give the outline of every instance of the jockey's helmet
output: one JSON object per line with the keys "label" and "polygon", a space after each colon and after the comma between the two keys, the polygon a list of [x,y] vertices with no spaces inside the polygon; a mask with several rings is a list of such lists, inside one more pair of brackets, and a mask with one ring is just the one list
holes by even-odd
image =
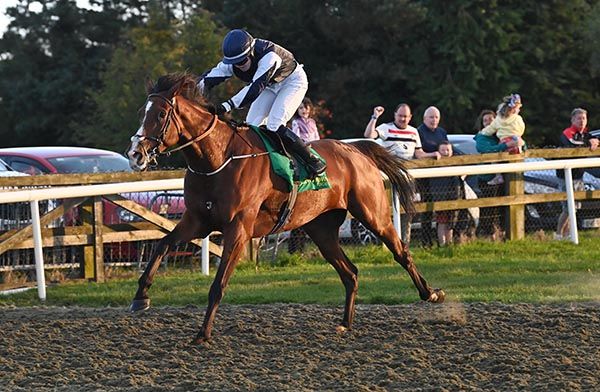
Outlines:
{"label": "jockey's helmet", "polygon": [[226,64],[237,64],[243,62],[251,53],[254,46],[255,40],[248,32],[240,29],[233,29],[224,38],[222,47],[223,51],[223,58],[222,62]]}

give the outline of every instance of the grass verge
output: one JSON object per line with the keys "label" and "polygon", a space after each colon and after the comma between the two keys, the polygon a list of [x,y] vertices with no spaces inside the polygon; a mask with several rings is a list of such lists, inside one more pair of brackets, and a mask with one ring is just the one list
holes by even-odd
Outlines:
{"label": "grass verge", "polygon": [[[446,291],[448,301],[469,302],[488,302],[497,301],[507,303],[521,302],[538,303],[600,300],[600,249],[598,232],[586,232],[581,234],[579,246],[566,242],[550,241],[537,235],[528,237],[524,240],[501,243],[478,241],[446,248],[414,249],[413,254],[416,265],[432,287],[441,287]],[[284,254],[274,264],[264,263],[257,270],[252,263],[241,263],[233,275],[223,302],[234,304],[303,303],[341,305],[344,300],[344,290],[338,276],[330,265],[324,262],[313,249],[301,256]],[[391,253],[381,246],[359,247],[345,247],[346,253],[359,269],[359,291],[357,303],[401,304],[419,301],[417,292],[406,272],[392,260]],[[96,307],[129,305],[137,287],[137,278],[112,278],[107,283],[68,282],[48,287],[45,305],[56,306],[83,306]],[[154,306],[182,306],[190,304],[201,305],[207,303],[207,294],[215,272],[213,267],[210,277],[203,276],[197,271],[171,269],[159,272],[149,293]],[[40,306],[36,289],[25,292],[0,297],[0,306]]]}

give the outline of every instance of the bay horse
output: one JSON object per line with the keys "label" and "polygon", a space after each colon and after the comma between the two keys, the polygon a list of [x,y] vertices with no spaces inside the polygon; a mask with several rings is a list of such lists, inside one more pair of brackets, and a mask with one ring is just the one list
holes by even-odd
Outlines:
{"label": "bay horse", "polygon": [[[163,237],[138,281],[139,285],[130,309],[134,311],[146,310],[151,304],[147,293],[162,259],[175,244],[205,237],[215,230],[223,233],[223,251],[221,261],[209,291],[207,308],[202,326],[193,342],[197,344],[210,340],[217,309],[244,247],[251,239],[266,236],[278,221],[278,214],[290,196],[288,184],[273,172],[263,143],[257,134],[247,128],[234,126],[218,118],[212,105],[205,100],[196,86],[196,77],[189,73],[173,73],[161,77],[147,88],[148,96],[143,111],[143,119],[127,153],[132,169],[145,171],[158,156],[177,150],[182,152],[188,167],[184,182],[185,212],[173,231]],[[341,332],[351,329],[355,311],[355,299],[358,287],[358,269],[348,258],[339,245],[339,228],[346,218],[348,212],[376,235],[391,251],[395,260],[408,272],[422,300],[437,303],[443,302],[446,294],[440,289],[432,289],[417,269],[406,244],[399,239],[392,223],[390,205],[380,170],[387,175],[391,183],[399,192],[402,206],[408,211],[413,211],[414,182],[405,170],[402,161],[377,144],[367,141],[349,144],[330,139],[312,142],[313,147],[327,162],[327,174],[332,188],[299,192],[290,218],[279,231],[302,227],[318,247],[323,256],[337,271],[345,288],[345,303],[343,319],[336,329]]]}

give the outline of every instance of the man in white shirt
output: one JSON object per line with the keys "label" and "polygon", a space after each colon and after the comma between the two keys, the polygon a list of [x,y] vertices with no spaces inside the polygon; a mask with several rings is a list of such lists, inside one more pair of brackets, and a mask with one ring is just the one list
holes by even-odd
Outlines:
{"label": "man in white shirt", "polygon": [[[375,139],[379,138],[384,141],[383,145],[394,154],[402,159],[425,158],[429,158],[440,159],[441,155],[436,151],[431,153],[427,153],[423,151],[419,134],[417,129],[409,125],[412,115],[409,105],[405,103],[401,103],[396,108],[394,115],[394,121],[382,124],[376,127],[377,120],[385,110],[382,106],[376,106],[373,110],[373,114],[365,129],[364,137]],[[410,243],[410,224],[413,218],[405,214],[401,219],[401,237],[404,242]]]}
{"label": "man in white shirt", "polygon": [[440,155],[437,151],[430,153],[425,153],[422,149],[421,141],[417,129],[408,124],[412,117],[410,106],[406,103],[402,103],[396,107],[394,114],[394,121],[382,124],[376,127],[377,120],[385,110],[382,106],[378,106],[373,109],[373,114],[365,129],[364,137],[374,139],[379,138],[384,141],[383,145],[387,148],[394,154],[404,159],[423,158],[430,158],[439,159]]}

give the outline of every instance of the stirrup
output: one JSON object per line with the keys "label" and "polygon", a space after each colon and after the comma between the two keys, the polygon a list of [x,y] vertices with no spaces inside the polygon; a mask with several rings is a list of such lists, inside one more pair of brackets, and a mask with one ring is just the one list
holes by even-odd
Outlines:
{"label": "stirrup", "polygon": [[311,177],[313,178],[325,172],[325,171],[327,167],[322,161],[317,158],[313,156],[309,163],[308,161],[306,166],[310,169],[311,173]]}

